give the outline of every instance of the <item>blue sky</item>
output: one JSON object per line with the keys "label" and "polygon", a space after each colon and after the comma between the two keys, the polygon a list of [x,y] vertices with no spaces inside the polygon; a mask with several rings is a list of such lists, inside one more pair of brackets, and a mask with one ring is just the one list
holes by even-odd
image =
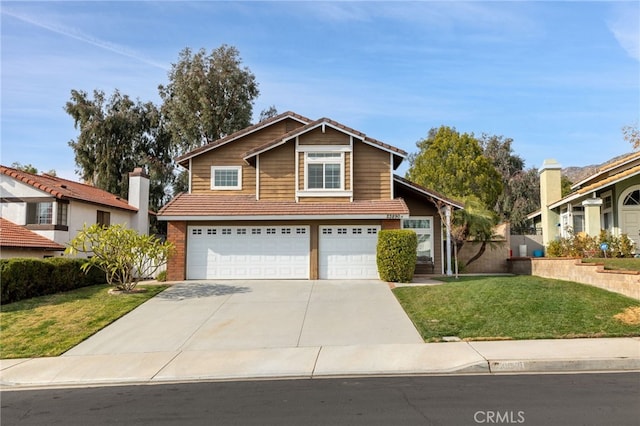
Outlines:
{"label": "blue sky", "polygon": [[640,116],[640,2],[520,2],[167,2],[163,1],[57,2],[1,1],[1,163],[31,163],[42,171],[55,169],[60,176],[76,179],[73,152],[67,143],[78,136],[72,119],[63,110],[72,89],[88,91],[100,89],[109,94],[117,89],[133,98],[159,103],[158,84],[167,84],[167,72],[183,47],[213,49],[225,43],[238,48],[244,64],[255,74],[261,93],[254,106],[254,115],[274,104],[280,113],[290,109],[312,119],[328,117],[409,152],[415,151],[415,142],[427,135],[430,128],[446,124],[464,132],[496,134],[514,139],[513,150],[526,160],[526,167],[540,167],[544,158],[556,158],[564,167],[596,164],[632,150],[622,136],[621,127],[636,123]]}

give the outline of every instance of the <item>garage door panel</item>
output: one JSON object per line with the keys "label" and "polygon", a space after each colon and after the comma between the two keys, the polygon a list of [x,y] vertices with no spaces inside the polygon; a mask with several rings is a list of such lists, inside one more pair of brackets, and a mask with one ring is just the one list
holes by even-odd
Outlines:
{"label": "garage door panel", "polygon": [[362,226],[356,225],[342,226],[321,226],[319,230],[319,274],[321,279],[378,279],[376,259],[377,234],[380,228],[379,226]]}
{"label": "garage door panel", "polygon": [[198,227],[190,228],[187,252],[187,279],[217,278],[232,279],[236,278],[251,279],[274,278],[309,279],[309,235],[308,228],[302,226],[296,234],[296,228],[288,227],[207,227],[208,232],[204,232]]}

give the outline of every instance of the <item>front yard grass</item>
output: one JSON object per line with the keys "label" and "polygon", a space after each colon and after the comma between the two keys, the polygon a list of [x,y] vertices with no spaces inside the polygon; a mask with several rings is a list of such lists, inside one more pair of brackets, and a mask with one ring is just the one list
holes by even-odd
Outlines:
{"label": "front yard grass", "polygon": [[640,271],[640,258],[586,258],[581,261],[588,263],[604,263],[605,269],[614,270]]}
{"label": "front yard grass", "polygon": [[157,294],[168,287],[163,285],[139,286],[147,291],[137,293],[116,295],[108,294],[109,285],[98,285],[62,293],[29,299],[1,306],[0,316],[0,359],[57,356],[63,353]]}
{"label": "front yard grass", "polygon": [[441,341],[444,336],[457,336],[464,340],[489,340],[640,336],[640,324],[634,321],[640,311],[640,301],[594,287],[571,282],[548,279],[532,276],[473,277],[446,278],[444,285],[413,287],[398,287],[393,290],[401,304],[418,329],[425,341]]}

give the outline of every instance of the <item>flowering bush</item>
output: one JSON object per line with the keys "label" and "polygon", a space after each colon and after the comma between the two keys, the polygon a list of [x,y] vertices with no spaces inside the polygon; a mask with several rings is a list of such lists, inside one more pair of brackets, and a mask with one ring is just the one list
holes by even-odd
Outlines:
{"label": "flowering bush", "polygon": [[[614,257],[619,258],[632,256],[635,248],[633,243],[625,233],[620,236],[615,236],[606,231],[602,230],[598,237],[593,237],[581,232],[577,234],[570,233],[569,237],[560,238],[550,242],[547,248],[547,255],[551,257]],[[606,243],[608,247],[606,251],[601,249],[602,243]]]}

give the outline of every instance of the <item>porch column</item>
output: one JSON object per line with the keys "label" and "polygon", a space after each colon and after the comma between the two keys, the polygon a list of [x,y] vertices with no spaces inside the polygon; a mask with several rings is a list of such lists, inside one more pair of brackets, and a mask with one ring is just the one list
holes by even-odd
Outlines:
{"label": "porch column", "polygon": [[453,275],[452,268],[451,247],[452,249],[451,242],[451,206],[445,206],[446,232],[446,256],[447,266],[446,275],[449,276]]}
{"label": "porch column", "polygon": [[601,206],[603,202],[601,198],[590,198],[582,201],[582,206],[584,207],[585,233],[590,236],[595,237],[599,235],[601,228]]}

